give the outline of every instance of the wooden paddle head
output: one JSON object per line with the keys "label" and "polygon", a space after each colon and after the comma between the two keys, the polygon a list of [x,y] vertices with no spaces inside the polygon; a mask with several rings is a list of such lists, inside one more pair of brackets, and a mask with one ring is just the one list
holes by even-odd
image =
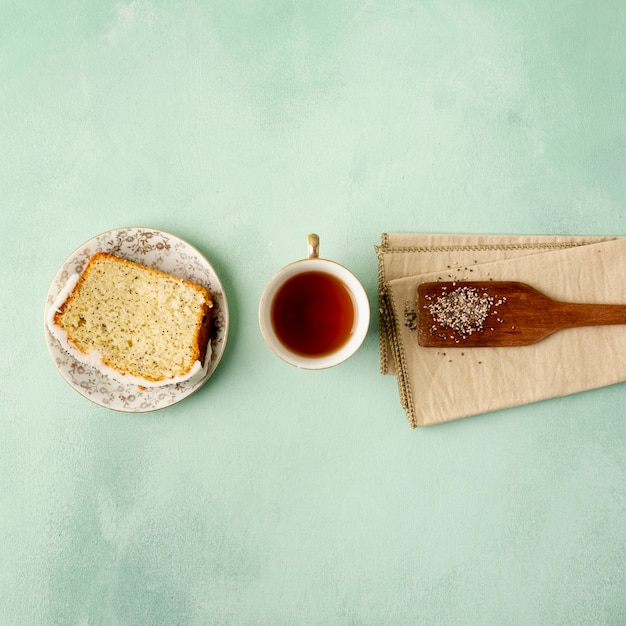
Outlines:
{"label": "wooden paddle head", "polygon": [[418,343],[425,347],[474,347],[519,346],[532,344],[556,330],[551,305],[554,301],[530,286],[517,282],[485,281],[468,282],[444,282],[424,283],[418,286],[417,308],[418,320]]}

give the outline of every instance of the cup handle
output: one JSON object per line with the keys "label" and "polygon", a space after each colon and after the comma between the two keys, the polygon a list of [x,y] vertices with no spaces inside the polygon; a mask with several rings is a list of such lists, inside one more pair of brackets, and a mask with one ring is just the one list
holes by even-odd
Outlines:
{"label": "cup handle", "polygon": [[319,259],[319,235],[315,234],[308,234],[308,259]]}

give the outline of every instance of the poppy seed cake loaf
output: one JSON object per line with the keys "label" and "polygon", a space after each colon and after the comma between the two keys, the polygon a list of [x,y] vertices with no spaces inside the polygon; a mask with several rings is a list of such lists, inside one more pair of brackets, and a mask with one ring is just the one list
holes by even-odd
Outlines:
{"label": "poppy seed cake loaf", "polygon": [[91,257],[81,275],[72,277],[51,308],[47,318],[49,329],[67,351],[79,361],[95,366],[110,377],[122,382],[128,382],[147,387],[153,387],[195,379],[209,360],[209,332],[213,303],[207,290],[199,285],[118,257],[112,254],[101,252]]}

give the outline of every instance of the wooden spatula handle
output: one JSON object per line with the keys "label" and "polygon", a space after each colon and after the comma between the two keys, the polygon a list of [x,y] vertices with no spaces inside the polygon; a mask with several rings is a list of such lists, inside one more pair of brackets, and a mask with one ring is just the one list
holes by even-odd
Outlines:
{"label": "wooden spatula handle", "polygon": [[559,302],[555,302],[550,315],[554,315],[559,327],[564,328],[568,327],[570,328],[586,326],[598,326],[607,325],[626,324],[626,305],[600,304],[588,304]]}

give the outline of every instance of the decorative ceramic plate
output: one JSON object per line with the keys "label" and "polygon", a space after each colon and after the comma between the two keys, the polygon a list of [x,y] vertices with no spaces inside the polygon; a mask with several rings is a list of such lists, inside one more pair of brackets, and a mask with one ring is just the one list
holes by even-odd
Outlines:
{"label": "decorative ceramic plate", "polygon": [[123,228],[109,231],[96,236],[75,250],[58,271],[48,291],[45,308],[47,312],[70,276],[82,272],[87,262],[96,252],[105,251],[204,286],[211,293],[214,304],[211,340],[211,355],[206,375],[194,384],[176,384],[155,388],[140,388],[136,385],[120,383],[111,379],[94,368],[79,362],[67,353],[44,325],[48,349],[55,365],[65,380],[84,397],[103,407],[125,412],[148,412],[167,407],[184,399],[199,389],[214,372],[223,354],[228,334],[228,305],[221,283],[213,267],[194,247],[173,235],[149,228]]}

